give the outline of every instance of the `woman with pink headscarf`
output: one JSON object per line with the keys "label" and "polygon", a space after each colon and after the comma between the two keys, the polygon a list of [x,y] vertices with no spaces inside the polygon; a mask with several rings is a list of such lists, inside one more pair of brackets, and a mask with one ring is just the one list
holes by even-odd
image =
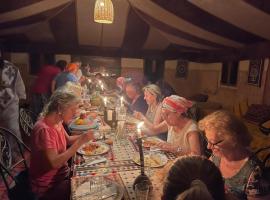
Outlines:
{"label": "woman with pink headscarf", "polygon": [[179,154],[180,155],[191,154],[200,155],[202,150],[201,145],[200,137],[197,125],[189,116],[189,110],[193,104],[192,102],[182,97],[176,95],[172,95],[167,97],[163,100],[162,105],[161,114],[164,121],[157,125],[154,125],[144,118],[145,129],[147,135],[156,135],[163,132],[168,131],[168,135],[167,142],[162,142],[157,145],[163,150]]}

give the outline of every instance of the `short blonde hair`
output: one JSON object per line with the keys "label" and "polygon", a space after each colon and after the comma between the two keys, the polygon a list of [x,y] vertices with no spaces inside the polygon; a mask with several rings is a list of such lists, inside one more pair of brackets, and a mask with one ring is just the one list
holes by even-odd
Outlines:
{"label": "short blonde hair", "polygon": [[218,134],[225,135],[229,136],[236,140],[237,144],[240,144],[244,146],[244,147],[248,147],[250,144],[252,139],[250,134],[247,128],[243,122],[233,114],[227,111],[223,110],[219,110],[208,115],[201,120],[199,122],[199,129],[203,131],[207,130],[216,130]]}
{"label": "short blonde hair", "polygon": [[154,84],[151,84],[147,85],[142,89],[144,93],[146,91],[152,94],[152,95],[156,95],[156,98],[157,102],[160,102],[162,98],[161,90],[160,90],[159,86],[158,86]]}
{"label": "short blonde hair", "polygon": [[80,103],[81,101],[80,97],[76,96],[74,93],[65,91],[57,90],[52,94],[49,101],[45,106],[41,114],[41,116],[45,116],[49,114],[50,113],[57,112],[60,110],[58,109],[63,109],[67,108],[72,104],[76,103]]}

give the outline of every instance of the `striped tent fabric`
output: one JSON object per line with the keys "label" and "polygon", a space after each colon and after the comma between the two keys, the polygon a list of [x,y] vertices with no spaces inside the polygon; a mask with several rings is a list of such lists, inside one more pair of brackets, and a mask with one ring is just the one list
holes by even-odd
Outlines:
{"label": "striped tent fabric", "polygon": [[214,62],[218,60],[267,57],[270,51],[270,31],[268,23],[270,23],[270,1],[264,0],[169,0],[112,0],[114,6],[115,16],[113,24],[101,24],[95,23],[93,17],[95,0],[11,0],[0,2],[0,48],[9,51],[23,51],[38,50],[42,46],[42,51],[107,56],[137,57],[158,56],[168,59],[180,58],[204,62]]}

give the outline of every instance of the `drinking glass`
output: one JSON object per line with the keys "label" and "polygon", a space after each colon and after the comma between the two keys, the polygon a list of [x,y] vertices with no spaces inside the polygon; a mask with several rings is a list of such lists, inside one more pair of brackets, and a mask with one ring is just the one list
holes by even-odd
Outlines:
{"label": "drinking glass", "polygon": [[137,183],[135,186],[135,192],[136,200],[147,200],[148,198],[150,187],[148,183],[146,182],[139,182],[141,183]]}
{"label": "drinking glass", "polygon": [[102,192],[104,184],[104,177],[100,176],[98,176],[90,178],[90,192],[93,196],[94,197],[96,198],[94,199],[102,199]]}

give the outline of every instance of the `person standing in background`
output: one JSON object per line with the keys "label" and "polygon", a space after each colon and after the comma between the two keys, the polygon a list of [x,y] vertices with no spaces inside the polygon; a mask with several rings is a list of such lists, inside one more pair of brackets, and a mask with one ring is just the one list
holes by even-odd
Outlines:
{"label": "person standing in background", "polygon": [[72,82],[76,84],[80,82],[79,81],[76,75],[76,74],[78,70],[78,65],[75,63],[69,63],[66,68],[65,71],[60,73],[55,77],[53,82],[52,83],[52,92],[53,92],[58,88],[63,86],[68,82]]}
{"label": "person standing in background", "polygon": [[36,116],[38,116],[41,111],[51,95],[51,88],[52,82],[56,76],[57,75],[64,70],[67,64],[68,63],[64,60],[58,60],[55,65],[44,65],[39,72],[36,79],[33,84],[32,87],[31,109]]}
{"label": "person standing in background", "polygon": [[[25,86],[20,73],[19,69],[12,63],[4,59],[0,58],[0,126],[9,130],[13,133],[20,139],[22,139],[19,126],[19,99],[26,99]],[[8,140],[11,146],[11,149],[14,149],[15,145],[17,145],[13,139],[8,137]]]}
{"label": "person standing in background", "polygon": [[80,59],[79,58],[75,58],[71,60],[71,63],[77,64],[78,68],[77,73],[76,71],[76,76],[80,83],[83,83],[85,80],[86,79],[81,69],[82,65],[82,63]]}

